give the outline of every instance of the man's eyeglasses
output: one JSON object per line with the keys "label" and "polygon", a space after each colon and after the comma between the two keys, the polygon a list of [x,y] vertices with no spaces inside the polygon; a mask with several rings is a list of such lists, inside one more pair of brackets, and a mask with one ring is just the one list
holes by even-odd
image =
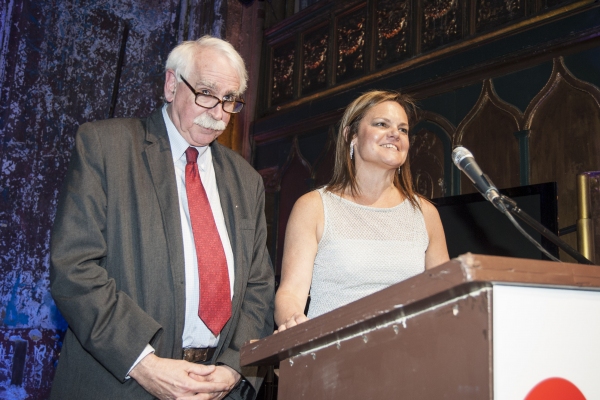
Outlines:
{"label": "man's eyeglasses", "polygon": [[245,103],[243,100],[233,98],[233,100],[222,100],[215,96],[210,94],[205,94],[197,92],[181,75],[181,80],[185,83],[195,96],[195,103],[199,106],[204,108],[211,109],[215,107],[220,103],[222,104],[222,108],[224,112],[231,113],[239,113],[242,109]]}

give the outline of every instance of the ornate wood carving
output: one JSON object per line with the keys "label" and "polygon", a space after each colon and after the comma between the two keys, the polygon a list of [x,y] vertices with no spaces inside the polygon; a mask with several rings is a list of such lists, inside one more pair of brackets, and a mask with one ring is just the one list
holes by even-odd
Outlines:
{"label": "ornate wood carving", "polygon": [[476,11],[476,32],[481,32],[490,30],[511,21],[519,19],[525,16],[525,0],[477,0],[475,5]]}
{"label": "ornate wood carving", "polygon": [[364,50],[366,26],[366,7],[362,7],[338,18],[337,27],[337,54],[336,81],[341,82],[364,73]]}
{"label": "ornate wood carving", "polygon": [[421,129],[415,134],[410,136],[410,143],[409,158],[411,171],[415,188],[418,193],[429,198],[443,197],[447,190],[447,186],[444,181],[444,146],[435,133],[427,129]]}
{"label": "ornate wood carving", "polygon": [[[577,79],[566,67],[561,57],[554,60],[553,71],[549,81],[536,97],[532,100],[525,113],[526,118],[525,129],[530,129],[531,184],[552,181],[558,182],[558,213],[561,228],[575,223],[577,217],[576,176],[582,172],[598,170],[600,163],[600,88]],[[563,237],[572,247],[576,248],[576,235],[572,234]],[[566,261],[569,256],[561,255]]]}
{"label": "ornate wood carving", "polygon": [[398,61],[408,56],[408,50],[411,26],[410,25],[410,6],[411,2],[408,0],[401,1],[395,0],[380,0],[377,4],[376,12],[377,34],[377,42],[376,65],[378,67]]}
{"label": "ornate wood carving", "polygon": [[429,198],[435,198],[450,195],[451,191],[452,177],[451,161],[450,157],[452,138],[456,129],[449,121],[440,115],[427,111],[420,111],[418,117],[418,121],[415,125],[416,134],[411,134],[410,139],[409,159],[414,185],[418,193]]}
{"label": "ornate wood carving", "polygon": [[461,9],[461,1],[455,0],[423,0],[422,29],[421,35],[422,39],[421,47],[422,51],[427,51],[439,46],[456,41],[462,37],[463,23],[464,18]]}
{"label": "ornate wood carving", "polygon": [[294,88],[293,81],[296,47],[295,42],[291,41],[273,48],[272,69],[272,78],[271,103],[276,104],[293,98]]}
{"label": "ornate wood carving", "polygon": [[303,61],[302,66],[302,94],[307,94],[326,87],[327,85],[327,54],[329,47],[329,25],[320,28],[305,35],[302,47],[302,57]]}
{"label": "ornate wood carving", "polygon": [[[519,153],[518,142],[513,133],[521,130],[523,116],[517,108],[505,102],[498,97],[495,91],[491,79],[484,81],[479,99],[469,113],[458,126],[454,141],[455,145],[464,145],[476,156],[486,154],[487,157],[477,157],[478,163],[496,185],[500,188],[518,186],[520,182],[519,177]],[[461,193],[469,193],[476,192],[468,179],[461,179]]]}

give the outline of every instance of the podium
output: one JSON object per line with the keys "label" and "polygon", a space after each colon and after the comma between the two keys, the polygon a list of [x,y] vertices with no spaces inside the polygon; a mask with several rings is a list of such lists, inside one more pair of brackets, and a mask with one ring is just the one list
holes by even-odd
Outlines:
{"label": "podium", "polygon": [[525,400],[553,399],[547,393],[568,394],[558,398],[600,399],[600,267],[596,266],[478,255],[467,253],[442,265],[278,334],[244,345],[241,352],[241,365],[279,365],[278,399],[478,399]]}

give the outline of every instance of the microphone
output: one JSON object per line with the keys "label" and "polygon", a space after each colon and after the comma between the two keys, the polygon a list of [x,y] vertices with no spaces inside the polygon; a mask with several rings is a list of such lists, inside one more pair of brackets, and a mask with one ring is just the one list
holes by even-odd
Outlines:
{"label": "microphone", "polygon": [[489,201],[492,203],[504,213],[505,209],[502,205],[502,197],[498,190],[487,176],[482,171],[475,161],[471,152],[463,146],[457,146],[452,153],[452,158],[455,165],[462,171],[463,171],[472,182],[477,190]]}

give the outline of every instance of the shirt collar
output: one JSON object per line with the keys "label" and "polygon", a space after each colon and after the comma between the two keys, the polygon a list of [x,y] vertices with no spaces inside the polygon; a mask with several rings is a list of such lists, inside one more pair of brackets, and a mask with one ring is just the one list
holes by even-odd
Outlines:
{"label": "shirt collar", "polygon": [[[179,132],[168,115],[167,110],[168,104],[165,104],[162,109],[162,113],[165,123],[170,143],[173,160],[174,164],[178,162],[178,160],[182,160],[183,164],[186,164],[185,152],[190,145]],[[201,171],[205,171],[208,163],[212,162],[212,158],[210,146],[191,146],[196,148],[199,154],[197,163]]]}

